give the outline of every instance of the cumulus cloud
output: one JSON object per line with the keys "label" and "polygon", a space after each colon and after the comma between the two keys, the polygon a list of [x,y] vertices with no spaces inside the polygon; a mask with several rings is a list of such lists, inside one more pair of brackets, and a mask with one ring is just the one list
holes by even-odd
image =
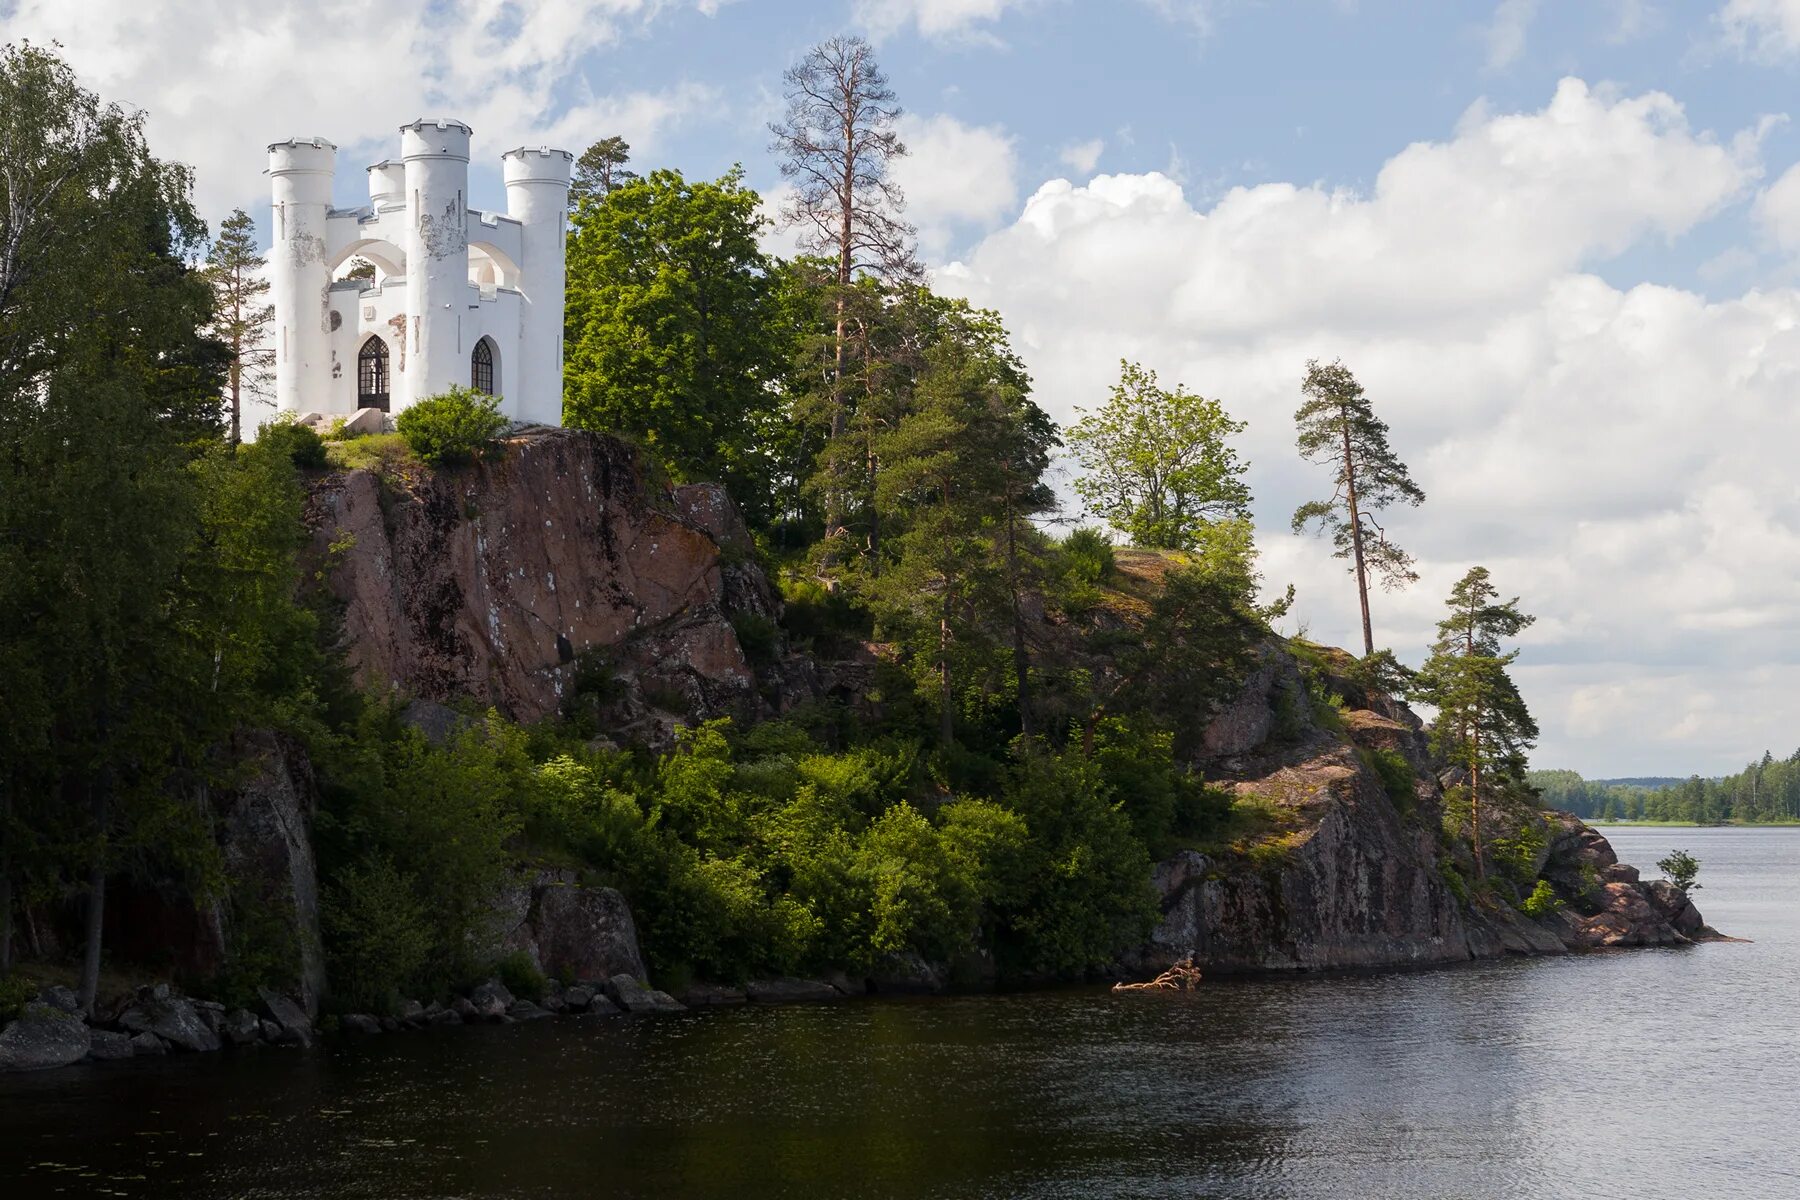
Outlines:
{"label": "cumulus cloud", "polygon": [[[1122,355],[1222,400],[1243,419],[1269,580],[1301,587],[1294,622],[1343,645],[1356,638],[1353,591],[1325,544],[1285,532],[1294,505],[1330,490],[1324,474],[1296,460],[1291,420],[1306,359],[1343,357],[1370,391],[1430,499],[1423,509],[1393,514],[1395,536],[1420,556],[1421,584],[1376,600],[1377,638],[1417,662],[1453,580],[1480,561],[1541,620],[1526,636],[1521,678],[1545,720],[1540,761],[1601,773],[1729,769],[1758,749],[1792,739],[1792,704],[1737,705],[1733,697],[1768,694],[1767,671],[1800,665],[1800,614],[1789,594],[1800,563],[1800,498],[1781,439],[1800,380],[1800,291],[1760,291],[1713,303],[1684,289],[1647,284],[1621,291],[1589,272],[1645,238],[1675,238],[1748,194],[1759,177],[1758,129],[1722,139],[1693,129],[1670,96],[1615,94],[1569,79],[1539,111],[1505,114],[1474,107],[1448,139],[1404,147],[1384,164],[1368,194],[1283,183],[1236,189],[1203,209],[1163,174],[1100,175],[1083,186],[1051,180],[1028,199],[1015,219],[936,274],[939,286],[1005,313],[1047,409],[1061,421],[1102,399]],[[1622,685],[1658,703],[1610,704]]]}
{"label": "cumulus cloud", "polygon": [[1090,174],[1094,171],[1105,148],[1105,141],[1099,137],[1085,141],[1074,143],[1064,147],[1060,153],[1059,160],[1079,174],[1085,176]]}
{"label": "cumulus cloud", "polygon": [[1753,209],[1753,216],[1760,229],[1779,247],[1791,253],[1800,253],[1800,164],[1790,168],[1758,196]]}
{"label": "cumulus cloud", "polygon": [[1485,31],[1488,52],[1487,66],[1490,71],[1503,70],[1517,60],[1525,49],[1530,25],[1539,5],[1539,0],[1500,0]]}
{"label": "cumulus cloud", "polygon": [[1800,0],[1728,0],[1715,15],[1715,21],[1722,31],[1726,43],[1746,55],[1764,58],[1778,58],[1800,52]]}
{"label": "cumulus cloud", "polygon": [[1018,165],[1014,140],[999,126],[970,126],[947,114],[920,117],[909,114],[901,118],[899,131],[910,153],[896,164],[895,175],[907,198],[906,217],[919,228],[921,248],[932,257],[943,253],[961,229],[984,229],[1014,210],[1018,197]]}
{"label": "cumulus cloud", "polygon": [[[653,144],[660,129],[715,100],[705,86],[676,83],[665,89],[618,96],[593,92],[583,76],[583,59],[646,25],[670,0],[546,0],[526,6],[510,0],[451,0],[428,6],[391,6],[376,15],[352,0],[270,0],[252,5],[223,0],[17,0],[5,22],[6,37],[59,42],[85,83],[103,96],[148,111],[152,144],[158,153],[196,166],[198,202],[213,221],[231,207],[264,204],[264,147],[271,141],[298,134],[324,136],[340,145],[339,173],[359,174],[364,162],[392,152],[400,123],[420,115],[458,116],[475,128],[481,155],[494,157],[518,144],[559,144],[578,151],[595,136],[620,132],[637,146]],[[714,12],[715,0],[698,0],[693,7]]]}

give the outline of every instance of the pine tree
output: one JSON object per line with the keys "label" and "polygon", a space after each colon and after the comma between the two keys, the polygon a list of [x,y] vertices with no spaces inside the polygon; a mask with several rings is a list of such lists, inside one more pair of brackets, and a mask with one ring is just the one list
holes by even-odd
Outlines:
{"label": "pine tree", "polygon": [[624,167],[630,159],[630,145],[621,137],[615,135],[595,142],[582,153],[575,163],[569,194],[569,204],[572,211],[579,210],[583,201],[589,198],[604,200],[616,189],[637,180],[640,176]]}
{"label": "pine tree", "polygon": [[[833,287],[828,297],[834,330],[829,380],[829,436],[834,442],[845,435],[853,401],[848,377],[852,350],[852,281],[869,274],[891,282],[913,280],[919,270],[913,247],[915,230],[902,219],[905,196],[890,172],[894,162],[908,153],[894,126],[902,112],[869,44],[860,38],[834,37],[810,49],[784,76],[788,108],[782,121],[770,125],[783,176],[795,187],[781,215],[782,225],[799,230],[798,243],[804,252],[829,256],[834,265]],[[849,480],[841,477],[825,496],[826,539],[841,537]]]}
{"label": "pine tree", "polygon": [[273,349],[268,340],[274,305],[263,301],[271,285],[263,273],[267,262],[257,251],[254,220],[240,207],[224,220],[208,255],[205,277],[214,291],[216,308],[211,332],[231,350],[225,389],[229,405],[228,442],[235,446],[241,442],[243,404],[248,399],[268,402],[272,384]]}
{"label": "pine tree", "polygon": [[1410,555],[1392,542],[1374,515],[1397,502],[1417,506],[1426,498],[1388,444],[1388,426],[1375,415],[1365,391],[1341,361],[1327,365],[1311,360],[1301,389],[1307,398],[1295,414],[1299,453],[1309,462],[1333,465],[1336,487],[1330,499],[1310,502],[1297,508],[1292,523],[1296,534],[1315,522],[1332,536],[1337,557],[1350,559],[1358,588],[1365,656],[1375,654],[1368,594],[1368,575],[1372,569],[1390,591],[1417,580]]}
{"label": "pine tree", "polygon": [[1418,695],[1439,710],[1432,732],[1433,746],[1441,756],[1467,773],[1473,848],[1478,876],[1485,876],[1482,836],[1483,798],[1525,788],[1526,752],[1534,745],[1539,731],[1508,672],[1519,651],[1502,651],[1502,642],[1533,624],[1534,618],[1519,611],[1517,597],[1500,603],[1486,568],[1476,566],[1456,584],[1446,602],[1451,614],[1438,624],[1438,636],[1420,676]]}

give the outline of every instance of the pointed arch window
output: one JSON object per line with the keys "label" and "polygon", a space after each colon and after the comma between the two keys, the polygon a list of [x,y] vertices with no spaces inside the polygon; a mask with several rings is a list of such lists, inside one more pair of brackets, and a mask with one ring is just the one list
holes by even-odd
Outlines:
{"label": "pointed arch window", "polygon": [[389,353],[385,344],[378,336],[371,336],[365,341],[358,355],[358,408],[376,408],[389,412],[390,402],[389,379]]}
{"label": "pointed arch window", "polygon": [[483,337],[477,343],[473,350],[471,358],[471,387],[476,391],[490,395],[495,394],[493,345],[490,339]]}

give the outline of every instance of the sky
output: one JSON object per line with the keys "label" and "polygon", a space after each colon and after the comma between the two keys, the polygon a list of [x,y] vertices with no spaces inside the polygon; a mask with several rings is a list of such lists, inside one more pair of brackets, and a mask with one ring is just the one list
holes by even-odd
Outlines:
{"label": "sky", "polygon": [[195,165],[197,202],[214,222],[239,205],[267,223],[266,143],[317,133],[339,144],[338,202],[365,201],[363,166],[395,150],[398,125],[418,115],[461,117],[476,129],[472,201],[502,208],[498,155],[517,144],[583,146],[615,132],[630,140],[636,165],[714,177],[739,162],[765,196],[781,187],[766,125],[781,112],[781,72],[811,43],[840,32],[870,38],[902,102],[909,155],[898,171],[936,288],[1002,312],[1046,410],[1063,423],[1103,401],[1123,357],[1221,402],[1242,421],[1267,583],[1299,590],[1282,630],[1345,646],[1358,642],[1355,591],[1323,541],[1288,533],[1294,506],[1330,491],[1325,471],[1297,460],[1292,420],[1307,359],[1342,359],[1364,384],[1428,499],[1388,523],[1422,574],[1410,590],[1373,596],[1377,643],[1419,663],[1452,582],[1478,562],[1533,615],[1515,673],[1543,728],[1534,764],[1601,776],[1724,772],[1800,743],[1800,471],[1800,127],[1800,0],[529,0],[390,0],[0,0],[0,40],[57,41],[91,88],[147,112],[155,150]]}

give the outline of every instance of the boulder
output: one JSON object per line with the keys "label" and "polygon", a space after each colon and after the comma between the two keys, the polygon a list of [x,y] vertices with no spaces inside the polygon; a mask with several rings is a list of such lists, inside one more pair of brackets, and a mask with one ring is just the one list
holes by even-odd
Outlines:
{"label": "boulder", "polygon": [[369,1014],[354,1013],[345,1015],[339,1018],[340,1028],[346,1032],[367,1035],[382,1033],[382,1025],[379,1019]]}
{"label": "boulder", "polygon": [[745,989],[748,1000],[753,1003],[772,1004],[829,1001],[843,998],[844,992],[824,981],[792,978],[779,978],[749,982]]}
{"label": "boulder", "polygon": [[619,1016],[623,1010],[611,999],[607,995],[597,992],[593,997],[587,1010],[587,1015],[594,1016]]}
{"label": "boulder", "polygon": [[82,1010],[76,995],[71,989],[60,985],[54,985],[43,990],[37,997],[37,1001],[72,1015],[80,1015]]}
{"label": "boulder", "polygon": [[399,1031],[405,1027],[398,1019],[390,1016],[384,1016],[379,1019],[380,1026],[382,1031],[391,1033]]}
{"label": "boulder", "polygon": [[747,1003],[747,997],[743,989],[714,984],[695,983],[683,990],[677,998],[681,1003],[691,1008],[715,1007],[741,1005]]}
{"label": "boulder", "polygon": [[683,1005],[667,993],[649,988],[633,976],[621,973],[610,978],[606,987],[610,998],[626,1011],[636,1014],[683,1012]]}
{"label": "boulder", "polygon": [[90,1029],[79,1017],[51,1004],[34,1001],[26,1005],[19,1018],[0,1031],[0,1071],[23,1071],[53,1068],[80,1061],[88,1055],[92,1045]]}
{"label": "boulder", "polygon": [[401,1005],[399,1019],[401,1023],[411,1026],[418,1026],[424,1024],[428,1018],[427,1009],[416,1000],[406,1000]]}
{"label": "boulder", "polygon": [[119,1016],[118,1025],[133,1033],[151,1033],[177,1048],[193,1052],[217,1051],[221,1045],[219,1036],[202,1018],[192,1002],[173,994],[164,984],[152,989],[141,989],[136,1002]]}
{"label": "boulder", "polygon": [[515,1021],[527,1021],[543,1019],[555,1016],[552,1012],[527,1000],[520,999],[514,1001],[506,1011],[506,1015]]}
{"label": "boulder", "polygon": [[247,1045],[258,1041],[261,1036],[260,1022],[254,1014],[245,1009],[233,1010],[225,1016],[221,1029],[224,1039],[232,1045]]}
{"label": "boulder", "polygon": [[869,989],[878,993],[901,994],[936,994],[946,989],[946,980],[944,972],[915,952],[908,952],[887,956],[868,977]]}
{"label": "boulder", "polygon": [[458,997],[453,999],[448,1010],[461,1021],[470,1021],[480,1019],[474,1005],[465,997]]}
{"label": "boulder", "polygon": [[574,1012],[584,1012],[591,1006],[595,994],[592,988],[582,985],[575,985],[565,990],[562,995],[563,1002],[567,1010]]}
{"label": "boulder", "polygon": [[427,1023],[435,1027],[440,1026],[459,1025],[464,1023],[464,1018],[455,1008],[441,1008],[427,1016]]}
{"label": "boulder", "polygon": [[119,1060],[133,1057],[136,1052],[130,1035],[120,1032],[93,1028],[90,1032],[91,1043],[88,1057],[98,1061]]}
{"label": "boulder", "polygon": [[132,1037],[131,1042],[135,1056],[144,1056],[163,1055],[168,1052],[168,1045],[154,1033],[148,1032],[142,1032]]}
{"label": "boulder", "polygon": [[312,1039],[313,1029],[308,1013],[292,999],[265,987],[258,987],[258,994],[269,1016],[279,1031],[271,1040],[309,1045]]}
{"label": "boulder", "polygon": [[388,414],[380,408],[368,407],[358,409],[355,413],[345,418],[342,430],[343,436],[347,438],[375,435],[385,432],[387,427]]}
{"label": "boulder", "polygon": [[515,1001],[515,997],[497,980],[492,979],[475,988],[468,997],[474,1015],[485,1020],[496,1021],[505,1016]]}
{"label": "boulder", "polygon": [[269,1019],[260,1019],[258,1023],[259,1033],[262,1040],[273,1043],[283,1040],[281,1026]]}
{"label": "boulder", "polygon": [[587,887],[550,879],[538,886],[531,921],[542,971],[565,978],[608,978],[621,973],[639,977],[645,974],[632,913],[623,895],[610,887]]}
{"label": "boulder", "polygon": [[1657,880],[1641,885],[1646,899],[1673,928],[1689,938],[1695,938],[1709,932],[1703,918],[1689,896],[1667,880]]}

